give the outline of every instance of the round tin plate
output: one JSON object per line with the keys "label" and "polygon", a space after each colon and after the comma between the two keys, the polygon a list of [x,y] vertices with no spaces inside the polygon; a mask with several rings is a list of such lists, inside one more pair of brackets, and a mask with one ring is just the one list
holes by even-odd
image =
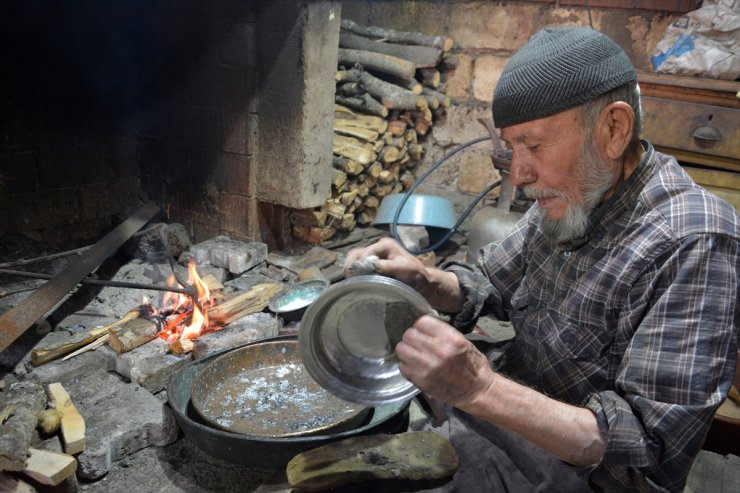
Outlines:
{"label": "round tin plate", "polygon": [[394,279],[377,275],[353,277],[333,285],[309,306],[302,318],[299,336],[299,347],[304,366],[317,383],[335,395],[345,400],[366,405],[381,405],[409,399],[418,393],[418,389],[401,375],[394,349],[405,331],[422,315],[432,313],[432,308],[420,294],[408,286]]}

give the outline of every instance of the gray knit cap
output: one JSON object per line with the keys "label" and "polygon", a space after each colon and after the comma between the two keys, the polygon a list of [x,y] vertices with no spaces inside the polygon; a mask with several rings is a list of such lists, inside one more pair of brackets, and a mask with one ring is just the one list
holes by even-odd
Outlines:
{"label": "gray knit cap", "polygon": [[610,38],[589,28],[579,27],[544,28],[533,36],[527,43],[513,55],[505,67],[494,92],[492,108],[495,127],[501,128],[545,117],[580,105],[596,97],[606,93],[637,78],[634,67],[621,47]]}

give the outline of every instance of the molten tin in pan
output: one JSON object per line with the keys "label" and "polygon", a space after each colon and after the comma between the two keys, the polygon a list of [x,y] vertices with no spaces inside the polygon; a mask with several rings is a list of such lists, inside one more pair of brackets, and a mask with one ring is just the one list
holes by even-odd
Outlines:
{"label": "molten tin in pan", "polygon": [[356,427],[366,418],[369,408],[348,402],[333,396],[317,384],[304,369],[296,341],[267,341],[228,352],[214,360],[197,375],[193,383],[191,398],[193,406],[200,416],[212,426],[232,432],[271,437],[287,437],[339,431]]}

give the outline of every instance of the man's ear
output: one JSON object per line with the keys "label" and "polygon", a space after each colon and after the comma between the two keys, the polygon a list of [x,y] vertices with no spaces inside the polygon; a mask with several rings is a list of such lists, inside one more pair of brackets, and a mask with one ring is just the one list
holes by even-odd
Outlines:
{"label": "man's ear", "polygon": [[616,160],[622,157],[632,139],[633,127],[635,117],[633,109],[628,103],[621,101],[616,101],[606,106],[602,111],[599,118],[600,128],[600,134],[604,151],[608,158]]}

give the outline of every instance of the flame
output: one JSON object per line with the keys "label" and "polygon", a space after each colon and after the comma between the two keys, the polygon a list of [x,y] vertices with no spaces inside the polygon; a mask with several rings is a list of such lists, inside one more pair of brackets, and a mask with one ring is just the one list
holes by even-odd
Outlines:
{"label": "flame", "polygon": [[[192,298],[182,293],[168,292],[163,296],[161,313],[167,314],[165,328],[161,331],[159,336],[171,344],[180,339],[195,339],[209,329],[208,308],[214,304],[208,287],[197,273],[195,261],[191,260],[188,265],[188,284],[195,287],[197,295],[197,303],[193,303]],[[167,285],[171,287],[181,287],[172,274],[167,281]]]}

